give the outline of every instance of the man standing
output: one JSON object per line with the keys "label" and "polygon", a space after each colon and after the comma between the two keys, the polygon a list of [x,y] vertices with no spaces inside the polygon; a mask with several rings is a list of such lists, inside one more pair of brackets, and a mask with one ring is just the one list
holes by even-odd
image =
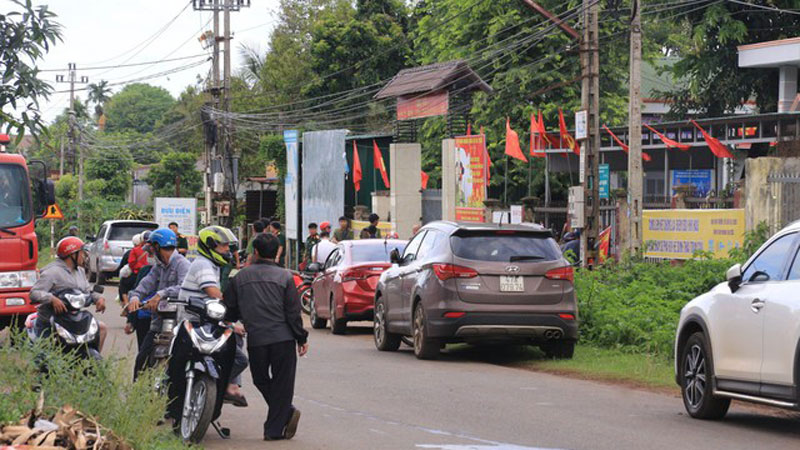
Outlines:
{"label": "man standing", "polygon": [[247,264],[251,263],[253,252],[253,242],[258,236],[263,233],[266,227],[265,222],[258,220],[253,223],[253,230],[254,234],[250,239],[247,246],[246,250],[247,258]]}
{"label": "man standing", "polygon": [[307,338],[308,333],[303,327],[299,298],[291,273],[276,266],[275,261],[280,244],[275,236],[263,233],[254,240],[254,263],[244,269],[233,278],[224,294],[224,301],[228,308],[226,320],[234,321],[242,320],[247,331],[247,343],[253,382],[262,394],[268,406],[267,420],[264,424],[264,440],[290,439],[295,435],[301,412],[292,405],[296,373],[297,355],[304,356],[308,350]]}
{"label": "man standing", "polygon": [[303,260],[303,267],[300,268],[303,269],[312,261],[311,257],[313,248],[320,240],[317,229],[317,224],[312,222],[308,226],[308,230],[309,234],[306,240],[305,244],[305,248]]}
{"label": "man standing", "polygon": [[370,234],[372,238],[382,238],[381,232],[379,226],[380,217],[375,213],[371,213],[368,219],[370,223]]}
{"label": "man standing", "polygon": [[312,261],[323,265],[332,251],[336,248],[336,245],[330,241],[330,236],[328,232],[324,231],[320,235],[320,240],[318,244],[314,247],[312,254]]}
{"label": "man standing", "polygon": [[339,219],[339,223],[340,227],[334,232],[333,240],[336,244],[346,240],[354,240],[354,232],[352,229],[351,221],[346,217],[342,215]]}
{"label": "man standing", "polygon": [[187,238],[183,235],[179,233],[179,226],[177,222],[171,222],[169,225],[169,229],[175,233],[177,240],[177,250],[181,255],[185,256],[188,252],[188,242]]}
{"label": "man standing", "polygon": [[279,247],[275,261],[278,265],[282,267],[286,267],[285,260],[285,242],[286,244],[285,236],[282,232],[282,228],[280,222],[276,221],[272,221],[270,225],[270,230],[273,235],[278,239],[279,243]]}

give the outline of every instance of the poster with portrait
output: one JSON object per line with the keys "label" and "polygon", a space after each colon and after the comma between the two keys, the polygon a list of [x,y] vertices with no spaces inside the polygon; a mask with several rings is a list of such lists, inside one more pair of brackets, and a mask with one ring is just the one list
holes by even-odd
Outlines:
{"label": "poster with portrait", "polygon": [[455,160],[456,188],[455,208],[457,221],[472,222],[484,222],[484,202],[486,198],[487,158],[485,135],[476,135],[460,136],[455,138],[456,156]]}

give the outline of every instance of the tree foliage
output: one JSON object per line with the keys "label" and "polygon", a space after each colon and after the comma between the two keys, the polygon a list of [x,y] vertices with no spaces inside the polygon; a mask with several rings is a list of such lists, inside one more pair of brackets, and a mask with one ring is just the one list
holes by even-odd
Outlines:
{"label": "tree foliage", "polygon": [[129,84],[119,92],[111,97],[106,107],[107,127],[108,131],[117,131],[134,130],[142,133],[153,132],[156,124],[175,102],[175,101],[166,89],[142,83]]}
{"label": "tree foliage", "polygon": [[43,127],[39,109],[39,98],[47,98],[52,89],[50,85],[39,78],[37,63],[61,37],[61,27],[55,20],[55,14],[49,10],[48,5],[33,6],[31,0],[22,1],[12,0],[15,9],[0,12],[0,72],[2,76],[0,86],[0,127],[4,126],[6,133],[13,129],[20,140],[27,130],[37,134]]}
{"label": "tree foliage", "polygon": [[153,190],[155,197],[172,197],[176,196],[176,186],[180,184],[180,197],[194,197],[197,193],[201,191],[203,183],[202,178],[202,174],[196,169],[197,157],[189,153],[170,152],[163,156],[160,162],[151,168],[146,180]]}
{"label": "tree foliage", "polygon": [[103,186],[100,190],[100,195],[105,199],[109,200],[124,201],[128,193],[131,183],[131,172],[133,161],[130,155],[126,150],[118,151],[113,155],[96,156],[89,158],[86,163],[85,172],[87,177],[92,180],[102,180]]}

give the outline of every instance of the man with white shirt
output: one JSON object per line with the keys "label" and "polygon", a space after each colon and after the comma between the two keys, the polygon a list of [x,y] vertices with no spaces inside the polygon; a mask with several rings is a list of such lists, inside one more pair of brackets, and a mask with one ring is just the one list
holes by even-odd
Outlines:
{"label": "man with white shirt", "polygon": [[330,241],[330,231],[322,231],[320,234],[320,240],[313,248],[312,252],[313,261],[323,266],[331,252],[336,248],[336,244]]}

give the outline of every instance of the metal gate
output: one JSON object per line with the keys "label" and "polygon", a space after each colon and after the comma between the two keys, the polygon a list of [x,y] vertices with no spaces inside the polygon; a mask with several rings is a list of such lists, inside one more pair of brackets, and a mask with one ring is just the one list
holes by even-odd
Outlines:
{"label": "metal gate", "polygon": [[769,212],[769,226],[772,233],[776,232],[790,223],[800,219],[800,174],[792,174],[772,172],[768,176],[767,180],[769,184],[770,203]]}
{"label": "metal gate", "polygon": [[437,220],[441,220],[442,216],[442,193],[441,189],[426,189],[422,191],[422,222],[425,224]]}

